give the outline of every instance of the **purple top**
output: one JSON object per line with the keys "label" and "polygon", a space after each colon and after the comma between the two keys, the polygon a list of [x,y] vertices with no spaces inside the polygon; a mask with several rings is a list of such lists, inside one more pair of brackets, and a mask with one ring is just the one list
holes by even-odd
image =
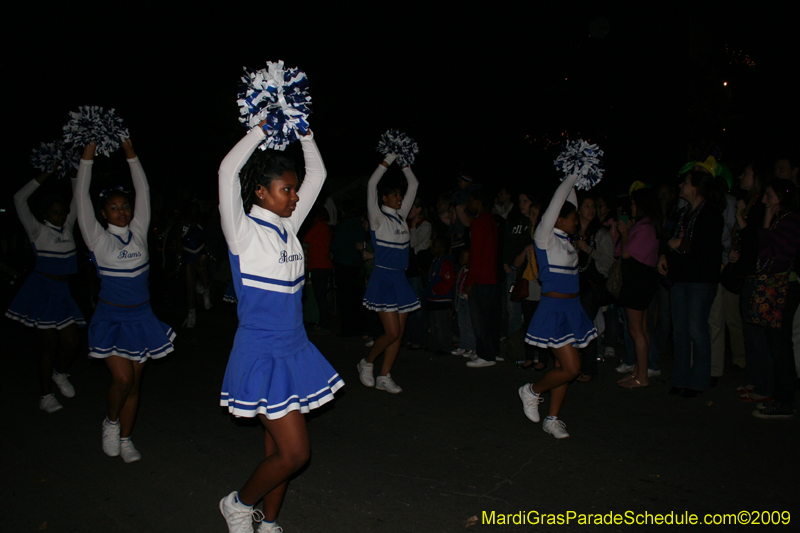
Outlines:
{"label": "purple top", "polygon": [[[646,217],[634,223],[628,231],[628,242],[626,246],[627,251],[631,257],[648,266],[653,267],[657,265],[658,257],[659,241],[656,234],[656,231],[649,218]],[[614,255],[617,257],[621,256],[621,252],[622,238],[617,242]]]}
{"label": "purple top", "polygon": [[770,229],[762,228],[759,232],[759,261],[760,267],[759,274],[775,274],[788,271],[800,247],[800,215],[791,211],[775,224],[774,218]]}

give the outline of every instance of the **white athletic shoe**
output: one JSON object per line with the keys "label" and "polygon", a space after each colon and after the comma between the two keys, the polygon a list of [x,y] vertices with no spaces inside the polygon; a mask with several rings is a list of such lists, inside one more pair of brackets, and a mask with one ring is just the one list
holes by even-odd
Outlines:
{"label": "white athletic shoe", "polygon": [[373,364],[367,363],[365,359],[362,359],[357,365],[357,369],[359,373],[360,380],[362,384],[368,387],[375,387],[375,379],[373,375]]}
{"label": "white athletic shoe", "polygon": [[205,310],[209,310],[212,306],[210,298],[210,291],[206,289],[203,293],[204,306]]}
{"label": "white athletic shoe", "polygon": [[63,408],[63,407],[58,401],[52,393],[41,397],[39,407],[42,410],[48,413],[48,414],[53,413]]}
{"label": "white athletic shoe", "polygon": [[465,366],[472,368],[479,368],[492,366],[496,365],[496,361],[488,361],[476,356],[477,357],[467,362]]}
{"label": "white athletic shoe", "polygon": [[402,388],[397,385],[393,380],[390,373],[385,376],[378,376],[375,387],[378,390],[384,390],[391,393],[396,394],[402,392]]}
{"label": "white athletic shoe", "polygon": [[569,433],[565,430],[566,424],[562,421],[556,418],[557,419],[545,419],[543,426],[543,430],[558,439],[561,439],[569,437]]}
{"label": "white athletic shoe", "polygon": [[58,373],[54,370],[52,375],[52,379],[58,387],[62,395],[68,398],[71,398],[75,396],[75,390],[72,384],[68,381],[69,374],[65,373]]}
{"label": "white athletic shoe", "polygon": [[456,356],[465,354],[467,350],[460,348],[458,348],[450,352],[452,355],[456,355]]}
{"label": "white athletic shoe", "polygon": [[374,340],[370,340],[365,343],[365,347],[372,347],[374,344]]}
{"label": "white athletic shoe", "polygon": [[543,397],[532,392],[529,384],[526,384],[519,388],[518,392],[523,404],[523,410],[525,415],[532,421],[536,423],[540,422],[540,417],[538,409],[540,404],[544,401]]}
{"label": "white athletic shoe", "polygon": [[134,462],[140,460],[142,456],[134,446],[134,445],[130,438],[120,439],[120,454],[122,458],[125,463],[129,463]]}
{"label": "white athletic shoe", "polygon": [[190,329],[196,327],[196,309],[191,309],[188,313],[187,317],[182,324],[184,328]]}
{"label": "white athletic shoe", "polygon": [[102,447],[107,456],[114,457],[120,455],[120,425],[119,421],[113,424],[106,418],[103,423],[102,428]]}
{"label": "white athletic shoe", "polygon": [[220,501],[219,507],[221,512],[227,523],[229,533],[253,533],[253,520],[261,521],[263,514],[258,510],[236,501],[236,491],[234,491]]}
{"label": "white athletic shoe", "polygon": [[265,521],[262,521],[257,528],[256,533],[283,533],[283,529],[275,523],[269,523]]}
{"label": "white athletic shoe", "polygon": [[468,350],[462,354],[464,358],[468,358],[469,359],[474,360],[477,358],[477,354],[475,350]]}
{"label": "white athletic shoe", "polygon": [[647,374],[648,378],[656,377],[662,374],[660,370],[656,370],[648,369]]}
{"label": "white athletic shoe", "polygon": [[615,368],[616,372],[621,373],[629,373],[633,371],[634,369],[634,365],[630,365],[623,363],[621,364]]}

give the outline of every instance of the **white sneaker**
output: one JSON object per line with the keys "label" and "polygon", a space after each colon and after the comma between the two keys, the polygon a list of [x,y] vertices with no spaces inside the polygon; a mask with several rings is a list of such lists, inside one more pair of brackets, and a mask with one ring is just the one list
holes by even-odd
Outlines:
{"label": "white sneaker", "polygon": [[104,452],[111,457],[117,457],[120,453],[120,422],[112,423],[106,418],[103,423],[102,428],[102,447]]}
{"label": "white sneaker", "polygon": [[376,381],[375,388],[378,390],[384,390],[391,393],[396,394],[402,392],[402,388],[397,385],[393,380],[390,373],[385,376],[378,376]]}
{"label": "white sneaker", "polygon": [[488,361],[483,359],[477,356],[476,358],[466,363],[466,367],[475,368],[487,367],[496,365],[496,361]]}
{"label": "white sneaker", "polygon": [[607,359],[608,358],[614,358],[616,355],[615,348],[610,346],[607,346],[604,351],[603,358]]}
{"label": "white sneaker", "polygon": [[263,514],[258,510],[236,501],[236,491],[234,491],[220,501],[219,508],[228,526],[229,533],[253,533],[253,523],[254,519],[259,521],[263,518]]}
{"label": "white sneaker", "polygon": [[496,362],[504,362],[504,357],[500,356],[496,356]]}
{"label": "white sneaker", "polygon": [[122,458],[125,463],[129,463],[134,462],[140,460],[142,456],[134,446],[130,438],[120,439],[120,454]]}
{"label": "white sneaker", "polygon": [[537,423],[540,421],[540,417],[538,409],[540,404],[545,400],[541,395],[534,394],[528,383],[519,388],[518,392],[523,404],[523,410],[526,416],[532,421]]}
{"label": "white sneaker", "polygon": [[544,420],[543,426],[543,430],[558,439],[561,439],[569,437],[569,433],[565,430],[566,424],[562,421],[558,419],[548,419],[550,418]]}
{"label": "white sneaker", "polygon": [[190,329],[196,327],[196,309],[191,309],[188,313],[187,317],[182,324],[184,328]]}
{"label": "white sneaker", "polygon": [[62,395],[68,398],[71,398],[75,396],[75,390],[72,384],[68,381],[69,374],[65,373],[58,373],[54,370],[52,375],[52,379],[58,387]]}
{"label": "white sneaker", "polygon": [[621,364],[615,368],[616,372],[621,373],[629,373],[633,371],[634,369],[634,365],[630,365],[623,363]]}
{"label": "white sneaker", "polygon": [[374,344],[374,340],[370,340],[365,343],[365,347],[372,347]]}
{"label": "white sneaker", "polygon": [[203,293],[204,306],[205,310],[209,310],[212,306],[210,298],[210,291],[206,289]]}
{"label": "white sneaker", "polygon": [[373,364],[367,363],[365,359],[362,359],[357,365],[357,369],[359,373],[360,380],[362,384],[368,387],[375,387],[375,379],[373,375]]}
{"label": "white sneaker", "polygon": [[461,355],[464,357],[473,360],[477,358],[477,354],[475,350],[468,350]]}
{"label": "white sneaker", "polygon": [[42,410],[50,414],[55,412],[63,408],[63,407],[58,401],[52,393],[41,397],[39,407]]}
{"label": "white sneaker", "polygon": [[661,375],[661,371],[659,370],[654,370],[648,369],[647,374],[648,378],[656,377],[657,376]]}
{"label": "white sneaker", "polygon": [[270,523],[262,521],[257,528],[256,533],[283,533],[283,529],[275,523]]}
{"label": "white sneaker", "polygon": [[459,348],[452,351],[451,352],[452,355],[456,355],[456,356],[465,354],[467,350],[460,348]]}

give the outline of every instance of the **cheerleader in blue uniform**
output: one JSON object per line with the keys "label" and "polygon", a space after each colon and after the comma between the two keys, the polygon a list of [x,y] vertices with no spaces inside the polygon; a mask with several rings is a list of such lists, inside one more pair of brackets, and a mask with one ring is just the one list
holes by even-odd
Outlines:
{"label": "cheerleader in blue uniform", "polygon": [[545,374],[537,383],[523,385],[519,390],[525,415],[534,422],[540,422],[538,407],[543,400],[542,394],[548,390],[552,393],[549,414],[543,424],[544,431],[559,439],[568,437],[563,421],[557,418],[569,384],[579,375],[581,364],[579,349],[587,345],[597,336],[597,332],[581,305],[579,295],[578,254],[567,237],[575,232],[577,220],[577,198],[573,187],[579,174],[571,174],[564,179],[558,188],[534,233],[534,243],[542,294],[541,301],[532,319],[525,341],[535,346],[552,349],[556,362],[555,367]]}
{"label": "cheerleader in blue uniform", "polygon": [[147,234],[150,221],[150,199],[148,183],[140,162],[133,149],[130,139],[126,139],[122,144],[130,169],[135,192],[134,210],[127,195],[119,188],[101,193],[102,202],[100,212],[107,225],[107,230],[97,221],[89,193],[95,148],[94,144],[87,145],[82,157],[74,189],[77,200],[78,222],[85,242],[90,251],[101,281],[99,300],[89,328],[89,357],[104,359],[111,373],[112,380],[108,395],[108,414],[103,423],[102,446],[105,453],[112,457],[120,455],[126,463],[139,460],[141,456],[134,446],[130,438],[138,407],[140,382],[146,359],[163,357],[172,351],[175,334],[171,328],[157,319],[151,310],[148,280],[149,270],[149,256],[147,244]]}
{"label": "cheerleader in blue uniform", "polygon": [[[296,235],[314,203],[325,179],[326,171],[311,132],[301,138],[306,172],[301,191],[292,161],[279,153],[255,149],[266,138],[262,127],[254,127],[228,154],[218,170],[221,225],[228,245],[231,268],[238,299],[239,324],[223,382],[220,404],[237,417],[257,417],[265,428],[265,458],[238,492],[232,492],[220,502],[220,508],[231,532],[252,532],[253,520],[262,521],[258,532],[281,531],[275,524],[286,490],[289,478],[308,461],[310,445],[303,414],[332,400],[334,393],[345,383],[308,338],[303,325],[302,292],[305,277],[302,245]],[[252,507],[263,499],[263,516]]]}
{"label": "cheerleader in blue uniform", "polygon": [[[363,302],[364,307],[378,312],[385,333],[376,339],[367,358],[360,361],[357,366],[361,382],[366,386],[393,393],[398,393],[403,391],[393,380],[390,373],[397,356],[409,313],[420,308],[420,303],[405,274],[409,259],[410,235],[406,218],[413,205],[419,183],[409,166],[402,169],[408,182],[405,196],[399,188],[378,184],[397,155],[389,153],[369,179],[367,204],[374,255],[374,269],[368,283]],[[380,373],[376,380],[373,374],[373,364],[382,352],[384,357]]]}
{"label": "cheerleader in blue uniform", "polygon": [[41,175],[27,184],[15,194],[14,201],[19,218],[28,235],[36,257],[35,271],[28,277],[7,311],[6,316],[38,330],[43,346],[39,369],[39,377],[41,390],[40,409],[52,413],[62,408],[52,392],[51,382],[55,382],[62,394],[69,399],[75,395],[75,391],[65,372],[77,352],[78,342],[78,327],[85,325],[85,321],[69,290],[68,277],[77,271],[76,248],[72,232],[76,217],[75,199],[74,195],[68,211],[63,201],[56,197],[50,197],[45,200],[45,222],[39,222],[30,211],[27,200],[52,173],[48,172]]}

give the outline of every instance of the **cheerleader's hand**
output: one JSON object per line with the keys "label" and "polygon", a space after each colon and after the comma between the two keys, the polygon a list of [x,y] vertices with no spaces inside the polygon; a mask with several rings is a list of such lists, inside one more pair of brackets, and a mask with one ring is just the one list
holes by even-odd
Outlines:
{"label": "cheerleader's hand", "polygon": [[97,144],[93,142],[86,146],[83,153],[82,158],[84,160],[90,161],[94,159]]}
{"label": "cheerleader's hand", "polygon": [[121,144],[122,147],[127,159],[133,159],[137,156],[132,146],[130,138],[126,138]]}
{"label": "cheerleader's hand", "polygon": [[385,157],[384,161],[381,163],[384,167],[388,168],[394,161],[397,157],[397,155],[393,153],[388,153]]}
{"label": "cheerleader's hand", "polygon": [[667,259],[665,255],[661,255],[658,262],[657,267],[659,273],[665,276],[668,274],[668,266]]}

